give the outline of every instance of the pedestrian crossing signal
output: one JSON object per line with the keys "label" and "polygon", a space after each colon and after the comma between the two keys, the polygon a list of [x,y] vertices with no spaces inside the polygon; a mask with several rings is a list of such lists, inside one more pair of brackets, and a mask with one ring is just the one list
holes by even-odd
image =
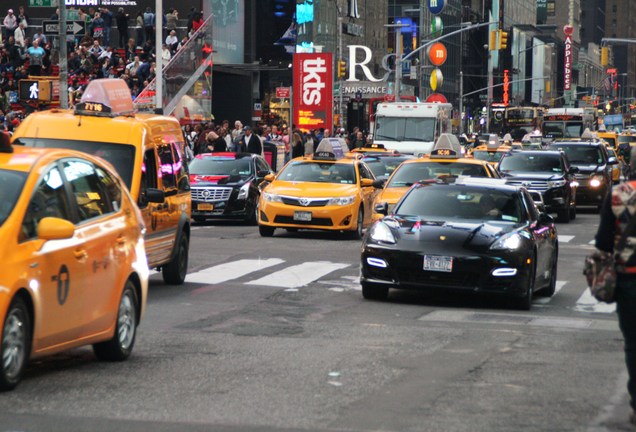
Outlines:
{"label": "pedestrian crossing signal", "polygon": [[52,82],[48,80],[26,80],[19,80],[19,99],[25,101],[51,101],[51,96]]}

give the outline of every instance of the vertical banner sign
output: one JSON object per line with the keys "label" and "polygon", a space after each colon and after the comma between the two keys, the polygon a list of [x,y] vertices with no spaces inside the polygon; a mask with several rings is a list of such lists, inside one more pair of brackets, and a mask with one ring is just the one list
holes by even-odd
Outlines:
{"label": "vertical banner sign", "polygon": [[505,71],[504,69],[503,82],[503,102],[505,106],[509,106],[509,90],[510,84],[509,75],[509,71],[507,68]]}
{"label": "vertical banner sign", "polygon": [[294,103],[293,124],[297,125],[302,131],[308,131],[312,129],[325,128],[331,129],[333,121],[333,90],[332,53],[296,53],[293,59],[293,99]]}
{"label": "vertical banner sign", "polygon": [[568,91],[571,90],[572,76],[572,62],[573,58],[572,51],[572,39],[573,27],[569,25],[565,25],[563,29],[565,36],[564,63],[564,90]]}

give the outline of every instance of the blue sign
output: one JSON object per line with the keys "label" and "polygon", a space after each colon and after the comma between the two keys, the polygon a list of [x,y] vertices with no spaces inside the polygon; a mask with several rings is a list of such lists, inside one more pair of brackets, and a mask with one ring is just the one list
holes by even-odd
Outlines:
{"label": "blue sign", "polygon": [[429,12],[430,11],[433,15],[437,15],[441,13],[445,6],[445,1],[443,0],[427,0]]}
{"label": "blue sign", "polygon": [[622,114],[616,114],[612,115],[605,115],[604,118],[604,124],[609,126],[610,125],[622,125],[623,123],[623,118]]}

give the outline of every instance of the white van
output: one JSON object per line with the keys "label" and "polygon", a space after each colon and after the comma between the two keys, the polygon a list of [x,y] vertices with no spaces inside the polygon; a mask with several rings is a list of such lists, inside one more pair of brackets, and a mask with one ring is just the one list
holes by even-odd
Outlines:
{"label": "white van", "polygon": [[432,151],[435,142],[441,133],[452,133],[452,105],[448,103],[420,103],[404,101],[400,102],[388,102],[379,104],[376,109],[373,143],[382,144],[388,149],[395,150],[405,154],[413,154],[417,156],[428,154]]}

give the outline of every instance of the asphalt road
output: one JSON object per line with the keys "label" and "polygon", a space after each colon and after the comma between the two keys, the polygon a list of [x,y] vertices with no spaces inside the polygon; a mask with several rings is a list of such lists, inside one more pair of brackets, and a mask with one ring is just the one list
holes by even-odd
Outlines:
{"label": "asphalt road", "polygon": [[260,238],[256,227],[224,222],[194,226],[189,273],[185,286],[166,286],[159,275],[152,276],[147,313],[139,330],[134,355],[124,363],[98,363],[88,347],[33,362],[17,390],[0,395],[0,431],[281,431],[294,430],[343,431],[580,431],[629,430],[621,336],[618,330],[613,305],[596,304],[587,293],[581,270],[598,222],[598,214],[583,211],[571,224],[559,224],[560,251],[557,295],[550,299],[537,298],[530,312],[511,311],[503,301],[465,296],[433,296],[392,290],[387,302],[363,301],[358,283],[360,242],[321,232],[288,233],[278,229],[274,238]]}

